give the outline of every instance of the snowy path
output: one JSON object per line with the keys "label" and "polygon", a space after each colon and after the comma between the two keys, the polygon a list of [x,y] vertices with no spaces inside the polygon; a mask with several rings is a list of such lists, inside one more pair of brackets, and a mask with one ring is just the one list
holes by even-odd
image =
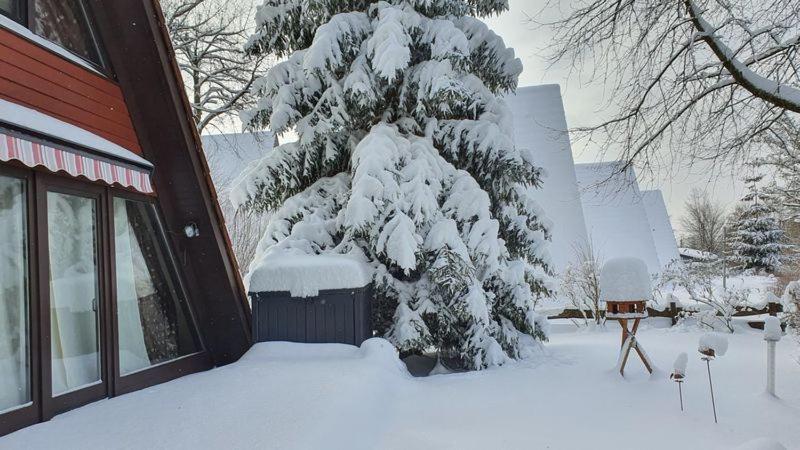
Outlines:
{"label": "snowy path", "polygon": [[[637,359],[632,359],[626,381],[613,373],[619,341],[618,325],[612,323],[606,333],[555,333],[544,355],[536,361],[479,373],[444,375],[415,380],[402,371],[384,349],[282,344],[259,345],[235,365],[192,376],[115,399],[99,402],[1,439],[0,448],[41,449],[145,448],[306,449],[583,449],[587,448],[672,449],[731,449],[746,441],[769,436],[791,449],[800,447],[800,365],[794,360],[799,348],[790,338],[778,343],[778,401],[763,395],[765,345],[757,331],[731,335],[728,354],[712,363],[720,422],[719,426],[712,421],[705,369],[695,352],[699,333],[647,328],[639,333],[640,341],[663,372],[650,379]],[[684,397],[688,411],[680,414],[676,386],[668,380],[666,371],[681,350],[690,354]]]}

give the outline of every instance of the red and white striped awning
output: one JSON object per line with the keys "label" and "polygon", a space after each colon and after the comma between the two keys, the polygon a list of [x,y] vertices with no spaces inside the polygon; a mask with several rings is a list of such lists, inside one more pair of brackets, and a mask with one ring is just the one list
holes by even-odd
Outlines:
{"label": "red and white striped awning", "polygon": [[7,161],[16,160],[30,167],[42,166],[54,172],[63,171],[73,176],[83,176],[93,181],[101,181],[110,185],[117,184],[149,195],[154,192],[149,171],[92,157],[85,154],[72,151],[25,139],[0,131],[0,161]]}

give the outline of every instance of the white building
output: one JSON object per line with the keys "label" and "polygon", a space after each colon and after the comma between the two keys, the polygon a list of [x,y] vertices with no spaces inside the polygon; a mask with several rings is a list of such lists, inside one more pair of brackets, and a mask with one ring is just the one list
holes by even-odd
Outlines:
{"label": "white building", "polygon": [[551,227],[552,239],[550,250],[554,271],[559,274],[576,256],[576,251],[588,242],[584,214],[581,207],[581,203],[563,103],[559,85],[543,85],[519,88],[515,95],[508,96],[506,100],[514,116],[515,140],[517,146],[531,151],[537,164],[545,170],[544,186],[536,193],[537,200],[550,220],[555,226]]}
{"label": "white building", "polygon": [[647,216],[643,200],[633,169],[620,172],[620,162],[602,162],[601,163],[579,164],[575,166],[588,233],[591,240],[593,249],[601,261],[619,257],[634,257],[644,260],[651,274],[661,273],[661,266],[656,249],[655,242]]}
{"label": "white building", "polygon": [[679,253],[674,231],[669,217],[661,191],[657,190],[648,190],[642,192],[643,198],[643,202],[648,220],[650,225],[659,261],[662,269],[672,262],[680,259]]}

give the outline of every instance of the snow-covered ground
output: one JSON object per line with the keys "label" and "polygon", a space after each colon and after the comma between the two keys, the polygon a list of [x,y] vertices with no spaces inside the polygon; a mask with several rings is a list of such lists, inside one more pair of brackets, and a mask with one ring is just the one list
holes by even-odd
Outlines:
{"label": "snow-covered ground", "polygon": [[[620,338],[618,326],[611,322],[605,331],[578,332],[567,322],[554,322],[552,340],[537,358],[488,371],[411,378],[384,340],[372,340],[360,348],[341,345],[258,344],[237,364],[186,377],[118,398],[98,402],[0,439],[0,448],[38,449],[181,448],[334,449],[701,449],[772,448],[761,444],[777,441],[787,448],[800,448],[800,368],[797,342],[787,337],[778,343],[777,399],[764,395],[766,346],[759,331],[742,328],[729,337],[730,347],[726,355],[711,363],[720,424],[713,423],[705,368],[696,349],[701,332],[688,327],[665,329],[645,325],[638,339],[662,371],[649,377],[634,354],[625,380],[613,372]],[[684,391],[685,413],[679,410],[677,386],[668,379],[668,372],[680,351],[690,354]]]}

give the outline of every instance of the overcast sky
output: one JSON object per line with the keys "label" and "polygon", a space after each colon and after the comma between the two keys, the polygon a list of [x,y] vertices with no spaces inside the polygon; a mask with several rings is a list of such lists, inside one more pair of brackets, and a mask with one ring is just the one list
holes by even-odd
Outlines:
{"label": "overcast sky", "polygon": [[[531,24],[526,17],[542,18],[543,0],[510,0],[510,10],[499,17],[486,20],[490,27],[504,39],[506,45],[513,47],[524,65],[524,71],[520,79],[520,86],[555,83],[561,86],[568,125],[572,127],[592,125],[612,115],[613,111],[609,106],[602,84],[586,82],[566,66],[548,68],[544,56],[550,40],[549,30]],[[673,164],[668,167],[658,167],[653,175],[639,174],[641,189],[657,188],[662,190],[674,228],[679,228],[683,205],[691,189],[697,187],[711,192],[714,197],[729,208],[733,207],[736,201],[743,193],[743,185],[731,174],[731,170],[709,176],[709,167],[683,167],[678,164]],[[573,143],[573,153],[576,162],[591,162],[613,159],[614,155],[597,148],[587,147]],[[560,12],[549,7],[543,14],[551,18]]]}
{"label": "overcast sky", "polygon": [[[562,92],[568,125],[572,127],[592,125],[612,115],[613,111],[609,106],[602,84],[585,82],[567,66],[548,68],[544,55],[551,38],[548,29],[530,24],[528,18],[535,18],[540,21],[562,16],[565,12],[552,7],[544,8],[546,0],[510,0],[510,10],[500,16],[486,20],[490,27],[504,39],[506,45],[514,48],[518,57],[523,61],[524,71],[520,78],[520,86],[543,84],[560,84]],[[709,176],[710,168],[698,166],[689,168],[673,164],[668,167],[657,167],[654,174],[638,174],[641,189],[661,189],[665,199],[673,227],[679,229],[684,202],[692,188],[697,187],[707,191],[730,210],[743,193],[744,187],[737,177],[732,175],[733,169]],[[613,159],[614,155],[594,147],[587,147],[573,141],[573,153],[576,162],[593,162]],[[560,1],[565,5],[569,5],[569,0],[549,0],[556,4]],[[239,131],[238,123],[231,131]],[[259,4],[260,0],[255,0],[253,4]]]}

